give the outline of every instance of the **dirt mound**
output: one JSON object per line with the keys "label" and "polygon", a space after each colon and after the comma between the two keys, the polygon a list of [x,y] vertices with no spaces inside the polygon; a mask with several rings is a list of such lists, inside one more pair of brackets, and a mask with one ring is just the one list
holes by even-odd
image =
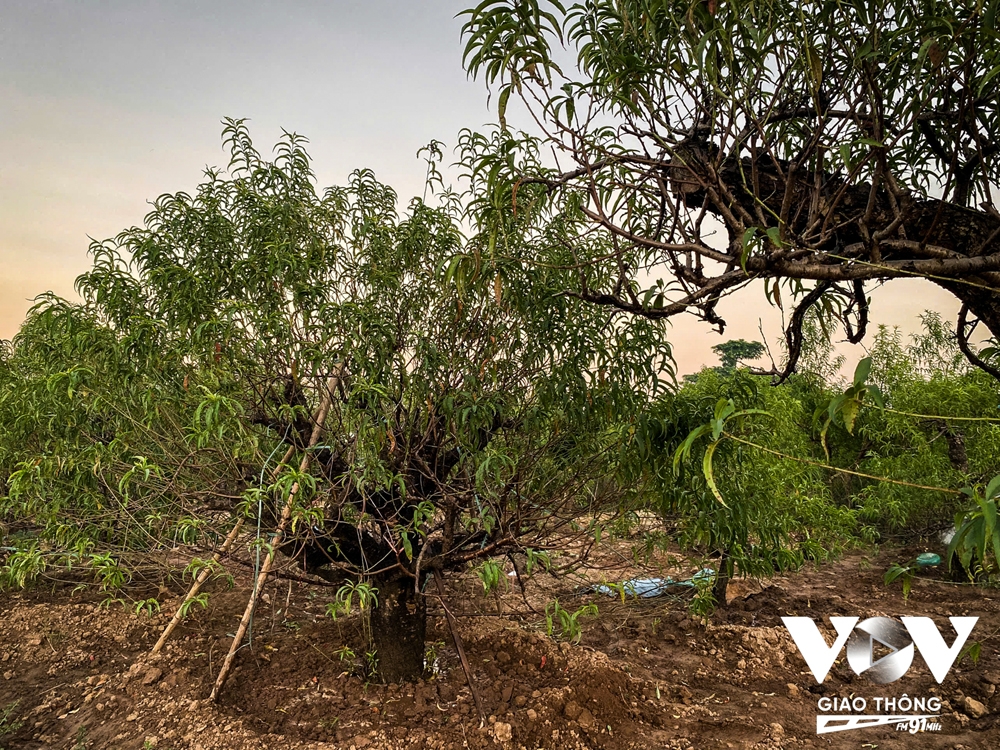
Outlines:
{"label": "dirt mound", "polygon": [[[367,745],[366,738],[391,746],[396,738],[413,748],[518,746],[547,747],[599,747],[626,746],[629,738],[637,738],[637,727],[651,718],[636,706],[646,685],[633,679],[604,654],[494,622],[474,624],[465,634],[465,647],[487,722],[470,733],[468,726],[478,724],[476,705],[462,669],[451,651],[435,656],[432,676],[422,683],[384,686],[365,682],[363,677],[352,673],[350,659],[343,661],[318,644],[336,642],[340,635],[332,623],[320,623],[297,632],[297,639],[310,644],[310,649],[263,646],[270,655],[256,664],[245,662],[222,697],[222,707],[237,716],[271,717],[267,723],[259,720],[260,729],[296,739]],[[432,637],[446,637],[443,621],[432,627]]]}

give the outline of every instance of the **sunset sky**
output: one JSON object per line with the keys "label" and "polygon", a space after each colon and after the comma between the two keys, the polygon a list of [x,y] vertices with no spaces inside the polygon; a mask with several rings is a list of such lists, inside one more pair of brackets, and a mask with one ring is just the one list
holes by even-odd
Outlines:
{"label": "sunset sky", "polygon": [[[249,118],[256,146],[265,152],[285,128],[307,135],[320,185],[343,183],[353,168],[370,167],[405,200],[422,192],[424,169],[415,151],[435,137],[452,147],[462,127],[479,128],[492,120],[484,84],[468,79],[461,66],[461,2],[438,0],[283,2],[174,2],[4,0],[0,18],[0,339],[13,337],[33,297],[48,290],[73,297],[73,279],[88,267],[88,237],[103,239],[142,221],[150,201],[163,193],[194,189],[206,165],[224,166],[220,120],[226,116]],[[722,306],[730,325],[723,338],[689,318],[676,320],[671,338],[681,373],[717,362],[709,347],[728,338],[760,339],[759,318],[771,343],[780,335],[780,312],[767,306],[759,292],[750,289]],[[916,330],[920,311],[935,308],[951,319],[959,307],[946,293],[923,281],[896,282],[874,292],[874,321]],[[864,355],[858,347],[849,348],[852,361]]]}

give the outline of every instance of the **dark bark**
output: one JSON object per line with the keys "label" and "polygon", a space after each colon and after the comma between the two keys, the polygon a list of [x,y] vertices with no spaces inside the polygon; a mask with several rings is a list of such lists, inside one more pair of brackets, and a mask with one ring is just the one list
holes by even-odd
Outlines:
{"label": "dark bark", "polygon": [[733,565],[731,555],[728,550],[723,550],[720,559],[713,587],[713,595],[715,599],[717,608],[725,608],[727,604],[726,596],[729,583],[732,577],[733,571]]}
{"label": "dark bark", "polygon": [[[301,450],[308,444],[313,425],[307,411],[309,407],[304,391],[296,378],[289,376],[281,376],[278,380],[262,387],[257,404],[249,416],[250,423],[266,427],[283,436],[283,442],[292,445]],[[295,406],[303,407],[293,423],[276,416],[283,409]]]}
{"label": "dark bark", "polygon": [[[899,278],[924,278],[950,291],[995,338],[1000,338],[1000,214],[989,205],[978,211],[955,202],[917,196],[893,184],[883,170],[878,172],[879,185],[846,182],[843,174],[816,175],[802,168],[807,159],[794,163],[769,157],[721,158],[717,146],[694,137],[676,147],[672,159],[633,155],[591,165],[588,176],[612,166],[630,170],[635,179],[623,189],[634,190],[641,184],[659,202],[649,210],[662,212],[656,231],[644,236],[617,222],[593,189],[594,209],[582,207],[585,214],[629,245],[659,250],[685,290],[681,298],[655,307],[635,297],[620,294],[624,276],[612,293],[585,287],[565,294],[656,320],[692,311],[721,330],[725,324],[714,309],[719,299],[754,278],[781,278],[817,281],[826,285],[823,296],[839,295],[848,303],[842,315],[849,339],[856,343],[864,337],[869,312],[863,282]],[[727,225],[730,246],[723,251],[666,227],[664,207],[676,201],[690,208],[701,208]],[[743,256],[743,232],[762,223],[780,227],[781,242],[768,241],[750,256]],[[819,301],[813,297],[801,302],[787,334],[793,353],[788,371],[771,373],[785,378],[795,365],[794,351],[806,309]],[[552,190],[583,175],[578,169],[544,183]],[[963,351],[972,363],[1000,379],[1000,370],[993,371],[966,346]],[[722,263],[718,274],[706,274],[703,261]]]}
{"label": "dark bark", "polygon": [[[923,277],[950,291],[995,338],[1000,337],[1000,214],[987,205],[980,211],[957,202],[915,197],[902,190],[895,199],[884,185],[874,188],[868,183],[847,184],[837,175],[826,175],[818,189],[812,177],[800,176],[790,163],[763,158],[719,161],[711,144],[702,144],[693,157],[668,162],[672,193],[689,206],[700,206],[727,223],[732,237],[743,229],[732,217],[754,215],[755,204],[762,202],[771,212],[788,218],[782,234],[791,245],[746,260],[745,268],[748,276],[811,279],[827,284],[852,280],[865,319],[868,311],[860,285],[864,280]],[[974,353],[963,350],[972,363],[990,371],[975,359]],[[713,284],[717,279],[705,278],[698,285]],[[745,279],[737,277],[725,285],[734,286]],[[826,206],[821,212],[806,209],[811,206]],[[847,327],[852,341],[861,338]],[[789,343],[798,333],[789,329]],[[754,175],[754,186],[749,185],[747,175]],[[719,197],[728,193],[728,201]]]}
{"label": "dark bark", "polygon": [[948,282],[935,280],[937,284],[951,293],[962,302],[965,307],[987,328],[993,337],[1000,339],[1000,292],[982,288],[978,283]]}
{"label": "dark bark", "polygon": [[963,434],[956,430],[949,430],[946,433],[946,437],[949,447],[949,458],[953,468],[967,475],[970,470]]}
{"label": "dark bark", "polygon": [[934,420],[933,424],[940,430],[939,434],[944,436],[948,445],[948,451],[949,461],[952,468],[965,474],[969,474],[970,470],[968,457],[965,445],[964,433],[952,427],[942,420]]}
{"label": "dark bark", "polygon": [[398,575],[372,580],[378,591],[378,604],[370,611],[371,644],[377,658],[377,675],[384,682],[410,682],[419,680],[423,675],[426,632],[426,605],[423,595],[415,592],[412,578]]}

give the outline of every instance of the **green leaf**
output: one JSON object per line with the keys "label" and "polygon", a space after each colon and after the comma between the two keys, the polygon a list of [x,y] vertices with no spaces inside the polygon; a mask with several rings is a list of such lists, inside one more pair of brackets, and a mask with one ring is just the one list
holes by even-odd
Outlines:
{"label": "green leaf", "polygon": [[718,488],[714,478],[712,461],[715,450],[720,442],[713,442],[708,445],[704,454],[702,466],[704,476],[709,487],[719,504],[728,509],[728,506]]}
{"label": "green leaf", "polygon": [[857,399],[846,399],[841,406],[841,413],[845,427],[849,434],[853,434],[854,424],[860,410],[861,402]]}
{"label": "green leaf", "polygon": [[874,403],[880,408],[885,409],[885,399],[880,389],[875,385],[867,385],[867,393],[871,396]]}
{"label": "green leaf", "polygon": [[831,460],[829,447],[827,440],[827,436],[829,428],[832,423],[831,419],[827,417],[820,432],[820,439],[824,452],[825,457],[828,463]]}
{"label": "green leaf", "polygon": [[851,161],[851,147],[849,143],[840,144],[839,151],[843,163],[847,171],[850,172],[852,168]]}
{"label": "green leaf", "polygon": [[980,81],[977,93],[977,96],[982,97],[993,79],[1000,73],[1000,65],[997,65],[987,72]]}
{"label": "green leaf", "polygon": [[673,472],[675,476],[679,475],[681,462],[685,460],[689,457],[691,449],[695,441],[703,435],[710,429],[708,425],[701,425],[690,432],[682,443],[675,452],[673,460]]}
{"label": "green leaf", "polygon": [[994,566],[1000,566],[1000,529],[995,528],[991,540],[994,557]]}
{"label": "green leaf", "polygon": [[897,564],[892,564],[884,575],[884,585],[892,584],[891,583],[901,576],[911,574],[911,570],[909,567],[901,566]]}
{"label": "green leaf", "polygon": [[959,665],[965,658],[969,658],[974,667],[977,665],[981,655],[981,642],[977,641],[974,641],[966,645],[959,657],[958,661]]}
{"label": "green leaf", "polygon": [[507,107],[513,86],[509,85],[502,89],[498,98],[498,116],[501,128],[505,130],[507,129],[506,114]]}
{"label": "green leaf", "polygon": [[712,440],[717,442],[725,426],[726,419],[735,411],[735,406],[732,399],[720,399],[716,404],[714,416],[710,423],[712,431]]}
{"label": "green leaf", "polygon": [[766,230],[766,234],[770,240],[776,247],[780,248],[784,246],[784,244],[781,239],[780,227],[770,227]]}
{"label": "green leaf", "polygon": [[956,532],[948,546],[946,551],[946,555],[948,562],[949,570],[952,570],[952,561],[964,537],[969,532],[969,523],[965,522],[958,526]]}
{"label": "green leaf", "polygon": [[990,500],[994,499],[1000,491],[1000,475],[997,475],[988,483],[984,495],[985,499]]}
{"label": "green leaf", "polygon": [[983,536],[979,556],[981,561],[985,562],[987,547],[992,545],[994,537],[997,532],[997,506],[994,500],[984,500],[982,499],[978,502],[982,512],[983,524]]}
{"label": "green leaf", "polygon": [[806,57],[810,70],[814,87],[817,91],[822,85],[823,73],[822,62],[818,53],[813,45],[809,44],[806,47]]}
{"label": "green leaf", "polygon": [[856,367],[853,381],[855,386],[863,385],[867,379],[871,371],[872,364],[871,357],[866,357],[861,359]]}
{"label": "green leaf", "polygon": [[742,239],[742,249],[740,261],[741,267],[746,273],[746,262],[750,255],[757,246],[757,242],[755,238],[758,227],[751,227],[745,230]]}

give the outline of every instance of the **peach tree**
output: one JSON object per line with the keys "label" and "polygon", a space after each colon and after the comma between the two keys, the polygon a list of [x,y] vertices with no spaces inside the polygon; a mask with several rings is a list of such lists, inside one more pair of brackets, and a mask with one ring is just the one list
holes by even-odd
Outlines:
{"label": "peach tree", "polygon": [[[660,372],[669,355],[659,323],[635,317],[609,323],[606,311],[559,294],[545,269],[508,267],[493,274],[484,288],[465,281],[488,264],[492,248],[466,238],[446,192],[429,204],[414,199],[401,214],[396,194],[369,171],[354,172],[345,187],[317,188],[303,137],[285,133],[269,162],[255,150],[244,122],[229,120],[223,133],[231,158],[227,170],[209,169],[194,193],[163,194],[143,224],[92,246],[93,268],[76,281],[83,302],[43,298],[5,351],[1,380],[0,513],[8,528],[7,581],[22,584],[56,565],[94,568],[109,587],[141,574],[154,551],[177,546],[205,556],[242,517],[252,545],[272,556],[276,549],[312,573],[368,586],[377,672],[385,680],[414,679],[423,669],[427,580],[486,558],[565,552],[563,564],[589,549],[598,526],[614,516],[630,494],[608,481],[620,457],[620,422],[661,388]],[[108,578],[109,559],[119,572]]]}

